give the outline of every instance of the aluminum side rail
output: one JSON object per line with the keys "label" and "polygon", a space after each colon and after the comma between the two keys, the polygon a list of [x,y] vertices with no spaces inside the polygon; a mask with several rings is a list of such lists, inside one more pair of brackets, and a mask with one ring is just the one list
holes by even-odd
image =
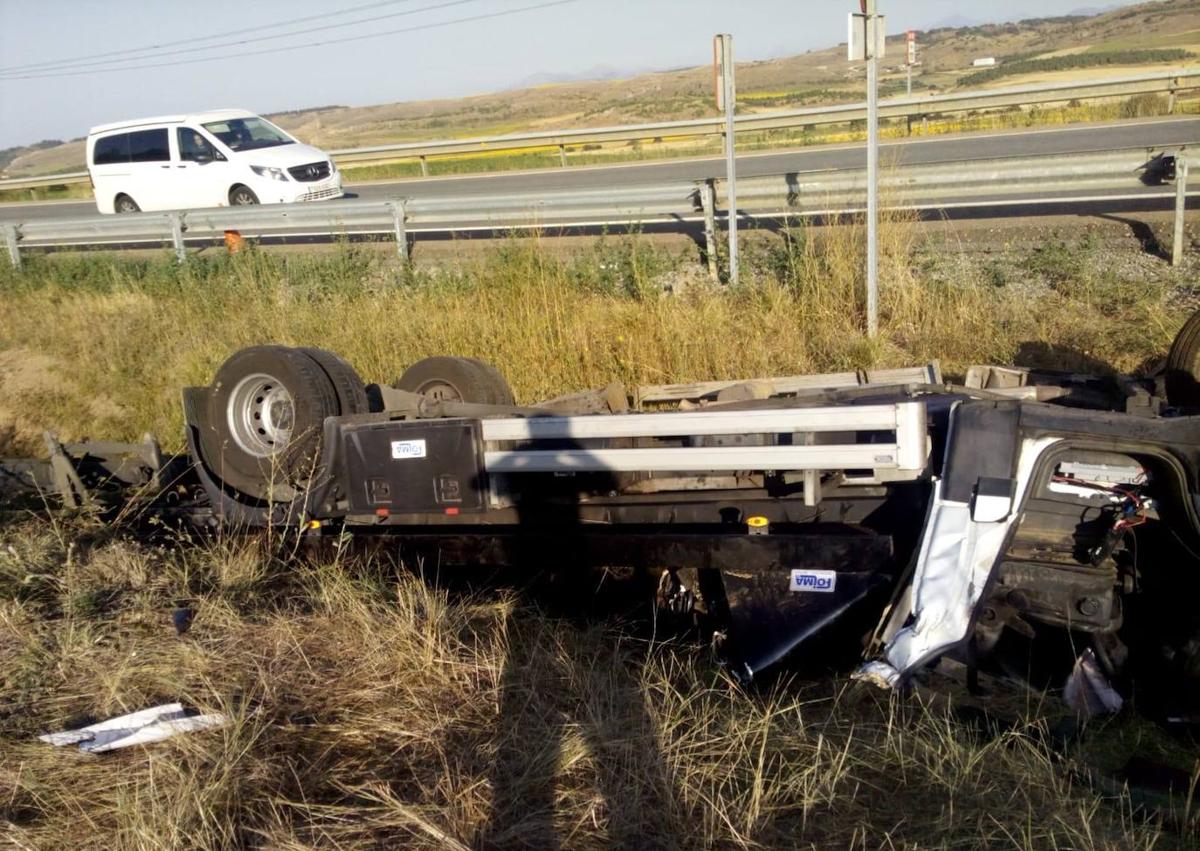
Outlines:
{"label": "aluminum side rail", "polygon": [[[482,438],[490,444],[501,441],[533,442],[534,448],[488,449],[484,454],[484,468],[490,473],[563,472],[661,472],[757,470],[794,471],[865,469],[894,471],[914,479],[924,472],[929,457],[925,403],[903,401],[895,404],[785,409],[498,419],[482,420]],[[680,437],[761,434],[808,435],[831,432],[894,432],[892,442],[819,444],[809,443],[768,446],[618,448],[536,448],[537,441]]]}

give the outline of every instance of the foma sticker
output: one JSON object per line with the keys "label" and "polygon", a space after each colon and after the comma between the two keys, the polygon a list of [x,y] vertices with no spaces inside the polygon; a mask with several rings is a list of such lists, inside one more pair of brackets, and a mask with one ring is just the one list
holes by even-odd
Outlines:
{"label": "foma sticker", "polygon": [[835,571],[827,570],[813,570],[793,569],[791,573],[790,590],[794,592],[814,592],[829,593],[835,590],[837,575]]}
{"label": "foma sticker", "polygon": [[391,442],[391,451],[393,459],[414,459],[426,457],[426,441],[422,439],[416,440],[400,440]]}

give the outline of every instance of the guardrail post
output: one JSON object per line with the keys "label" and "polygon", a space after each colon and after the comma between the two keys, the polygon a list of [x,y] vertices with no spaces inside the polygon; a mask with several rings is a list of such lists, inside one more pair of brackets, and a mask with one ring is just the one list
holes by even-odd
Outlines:
{"label": "guardrail post", "polygon": [[5,237],[11,263],[14,269],[21,270],[22,262],[19,247],[19,235],[17,225],[11,224],[4,225]]}
{"label": "guardrail post", "polygon": [[177,260],[180,263],[185,262],[187,257],[183,234],[186,228],[184,220],[184,213],[180,212],[174,212],[169,215],[173,245]]}
{"label": "guardrail post", "polygon": [[1176,186],[1176,199],[1171,261],[1171,266],[1177,266],[1182,263],[1185,245],[1185,232],[1186,188],[1188,172],[1188,162],[1184,154],[1178,153],[1175,159],[1176,174],[1175,178]]}
{"label": "guardrail post", "polygon": [[407,264],[410,259],[406,225],[406,202],[402,198],[388,203],[388,207],[392,211],[397,252],[402,261]]}
{"label": "guardrail post", "polygon": [[423,177],[429,177],[429,172],[428,165],[426,156],[422,155],[419,158],[421,173]]}
{"label": "guardrail post", "polygon": [[560,157],[560,162],[561,166],[565,168],[568,164],[566,152],[566,145],[558,145]]}
{"label": "guardrail post", "polygon": [[698,187],[704,218],[705,252],[709,273],[714,281],[718,280],[716,228],[715,209],[716,201],[715,180],[709,179],[699,183]]}

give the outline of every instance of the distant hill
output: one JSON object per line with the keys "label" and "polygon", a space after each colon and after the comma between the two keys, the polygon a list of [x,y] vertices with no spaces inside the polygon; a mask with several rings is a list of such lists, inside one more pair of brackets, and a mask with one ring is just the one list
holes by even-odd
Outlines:
{"label": "distant hill", "polygon": [[[708,66],[639,74],[603,66],[572,74],[544,73],[525,79],[523,88],[454,99],[391,103],[364,107],[329,106],[278,113],[273,119],[305,141],[331,149],[377,144],[688,118],[713,114],[711,70]],[[1157,68],[1200,65],[1200,4],[1193,0],[1162,0],[1100,11],[1006,23],[980,23],[966,15],[950,19],[953,24],[918,32],[919,61],[914,77],[915,92],[950,91],[961,85],[1010,86],[1139,72]],[[802,54],[738,64],[739,110],[756,111],[859,100],[862,96],[864,67],[846,62],[844,44]],[[36,151],[33,145],[12,155],[6,170],[12,176],[81,170],[84,146],[78,141]],[[890,36],[880,86],[884,97],[904,91],[904,33]],[[973,58],[996,57],[995,73],[969,79]],[[233,105],[254,108],[254,104],[198,104],[196,109]]]}
{"label": "distant hill", "polygon": [[572,73],[563,73],[543,72],[531,75],[523,79],[511,88],[516,90],[550,84],[557,84],[575,82],[602,81],[629,77],[642,73],[646,73],[644,69],[630,70],[618,69],[610,66],[600,65],[582,72]]}

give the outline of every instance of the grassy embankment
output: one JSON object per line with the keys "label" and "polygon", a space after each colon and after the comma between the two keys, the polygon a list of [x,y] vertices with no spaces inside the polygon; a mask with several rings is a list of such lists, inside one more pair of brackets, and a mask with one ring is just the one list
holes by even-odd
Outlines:
{"label": "grassy embankment", "polygon": [[917,225],[893,220],[883,233],[881,335],[872,341],[863,335],[862,230],[858,224],[773,236],[760,232],[747,239],[743,286],[714,290],[691,254],[676,257],[638,238],[602,238],[590,249],[565,256],[541,249],[537,240],[515,240],[490,253],[469,252],[453,263],[404,273],[387,250],[352,244],[334,254],[252,252],[228,258],[214,249],[177,267],[168,256],[137,261],[102,255],[30,255],[24,272],[0,271],[0,353],[8,372],[0,370],[0,423],[15,422],[27,442],[49,425],[74,438],[85,434],[132,438],[149,429],[173,446],[181,433],[176,392],[181,385],[207,382],[223,359],[240,347],[268,341],[321,346],[342,352],[368,380],[389,380],[421,356],[450,353],[481,357],[502,367],[523,402],[621,379],[629,385],[898,365],[940,358],[951,372],[974,362],[1011,363],[1041,346],[1071,368],[1134,369],[1165,350],[1193,299],[1183,271],[1158,283],[1140,280],[1140,267],[1113,261],[1099,237],[1052,238],[1036,250],[979,257],[920,244]]}
{"label": "grassy embankment", "polygon": [[[199,549],[143,546],[80,523],[33,521],[0,528],[0,843],[18,849],[419,848],[638,848],[1068,849],[1123,851],[1186,848],[1191,835],[1140,817],[1124,792],[1090,788],[1076,746],[1057,752],[1038,695],[1020,701],[1013,726],[992,731],[939,702],[892,696],[840,679],[803,683],[787,679],[751,692],[740,691],[690,643],[534,607],[512,591],[461,591],[433,587],[385,557],[343,556],[300,562],[272,543],[221,541]],[[178,699],[233,719],[224,729],[99,757],[50,748],[32,737],[49,729]],[[176,637],[169,614],[183,600],[197,612],[190,633]],[[1115,749],[1128,753],[1156,735],[1135,727]],[[1124,721],[1098,725],[1097,733],[1127,728]]]}
{"label": "grassy embankment", "polygon": [[[1075,769],[1080,746],[1052,747],[1041,696],[1017,702],[1014,726],[997,731],[963,722],[949,709],[834,679],[740,692],[691,643],[545,611],[509,591],[432,588],[384,556],[341,554],[297,563],[287,540],[217,541],[201,547],[139,545],[85,520],[33,519],[0,527],[0,840],[18,848],[463,847],[1160,849],[1185,846],[1193,837],[1135,815],[1124,793],[1094,791]],[[235,348],[273,340],[340,350],[369,378],[388,378],[421,355],[476,354],[502,366],[522,401],[618,378],[633,383],[903,364],[940,356],[951,370],[978,359],[1011,362],[1029,352],[1068,368],[1100,364],[1128,370],[1163,350],[1195,299],[1185,277],[1138,281],[1095,240],[1049,238],[1034,252],[980,258],[921,247],[911,226],[892,222],[884,231],[882,335],[872,342],[861,334],[861,230],[852,225],[816,236],[766,237],[748,252],[744,285],[720,291],[702,283],[693,258],[670,257],[636,239],[608,239],[573,257],[552,256],[531,239],[449,268],[403,272],[385,252],[348,245],[334,256],[258,252],[174,262],[101,256],[30,257],[24,272],[0,271],[0,423],[15,426],[0,448],[37,450],[37,427],[53,425],[69,436],[133,437],[150,428],[178,447],[178,387],[207,380]],[[100,759],[52,749],[31,738],[40,732],[177,698],[231,715],[229,728]],[[1155,736],[1123,718],[1106,726],[1118,742],[1109,758],[1144,749]],[[198,612],[190,633],[176,638],[169,611],[182,600]]]}

